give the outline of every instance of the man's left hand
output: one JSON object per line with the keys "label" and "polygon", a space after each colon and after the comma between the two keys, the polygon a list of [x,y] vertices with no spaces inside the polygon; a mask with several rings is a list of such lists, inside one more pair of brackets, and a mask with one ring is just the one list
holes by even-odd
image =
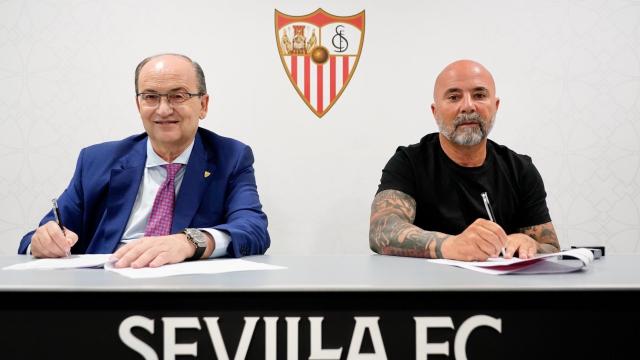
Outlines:
{"label": "man's left hand", "polygon": [[192,256],[195,252],[195,246],[187,239],[185,234],[172,234],[174,235],[148,237],[144,237],[130,242],[118,249],[113,255],[112,259],[117,259],[114,265],[117,268],[121,268],[130,267],[134,268],[151,267],[158,267],[167,264],[179,263]]}
{"label": "man's left hand", "polygon": [[534,257],[537,252],[537,242],[532,238],[524,234],[520,233],[515,233],[507,236],[505,258],[512,258],[517,251],[518,257],[522,259],[528,259]]}

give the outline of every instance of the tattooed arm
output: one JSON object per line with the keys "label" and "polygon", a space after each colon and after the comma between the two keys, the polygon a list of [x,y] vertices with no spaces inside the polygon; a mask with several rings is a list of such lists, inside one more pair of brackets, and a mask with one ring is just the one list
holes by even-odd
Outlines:
{"label": "tattooed arm", "polygon": [[506,247],[506,252],[505,257],[509,258],[516,255],[520,258],[530,258],[534,257],[536,253],[548,253],[557,252],[561,249],[552,223],[548,223],[522,228],[517,232],[509,235]]}
{"label": "tattooed arm", "polygon": [[394,190],[386,190],[377,194],[372,204],[369,239],[371,249],[380,254],[433,258],[444,258],[468,261],[478,260],[483,261],[490,257],[498,256],[500,250],[507,241],[507,236],[502,228],[496,223],[483,219],[478,219],[459,234],[451,235],[433,231],[427,231],[413,225],[416,213],[416,201],[405,193]]}
{"label": "tattooed arm", "polygon": [[380,254],[432,258],[443,258],[441,248],[444,241],[451,236],[440,232],[426,231],[414,225],[416,210],[416,202],[411,196],[396,190],[384,190],[376,195],[372,204],[371,210],[369,240],[371,249]]}
{"label": "tattooed arm", "polygon": [[537,244],[537,253],[549,253],[556,252],[560,251],[560,247],[558,239],[552,222],[548,222],[543,224],[520,228],[519,231],[535,240]]}

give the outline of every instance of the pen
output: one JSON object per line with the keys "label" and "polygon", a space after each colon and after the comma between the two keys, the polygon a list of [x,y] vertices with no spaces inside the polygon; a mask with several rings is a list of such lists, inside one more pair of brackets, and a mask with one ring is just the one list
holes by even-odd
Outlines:
{"label": "pen", "polygon": [[[61,217],[56,198],[52,198],[53,209],[52,209],[56,222],[62,231],[66,238],[66,232],[65,232]],[[70,256],[70,251],[67,251],[66,256]]]}
{"label": "pen", "polygon": [[[487,192],[480,193],[484,203],[484,205],[490,221],[495,222],[495,218],[494,213],[488,198]],[[504,247],[501,249],[501,253],[504,258],[506,251]]]}
{"label": "pen", "polygon": [[56,222],[66,237],[66,235],[62,221],[57,203],[57,199],[55,198],[52,199],[53,208],[53,212],[55,219]]}

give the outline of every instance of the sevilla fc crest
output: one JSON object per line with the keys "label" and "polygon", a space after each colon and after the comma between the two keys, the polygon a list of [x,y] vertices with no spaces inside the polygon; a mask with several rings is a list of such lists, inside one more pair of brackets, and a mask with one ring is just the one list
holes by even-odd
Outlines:
{"label": "sevilla fc crest", "polygon": [[275,10],[275,24],[277,44],[280,56],[286,72],[301,98],[318,117],[322,117],[333,106],[347,86],[356,68],[361,52],[364,36],[365,15],[364,11],[352,16],[334,16],[321,9],[310,14],[301,16],[290,16]]}

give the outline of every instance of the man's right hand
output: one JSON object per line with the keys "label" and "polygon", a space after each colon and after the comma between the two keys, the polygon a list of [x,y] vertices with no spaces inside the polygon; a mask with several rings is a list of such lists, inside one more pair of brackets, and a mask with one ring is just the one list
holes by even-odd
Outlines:
{"label": "man's right hand", "polygon": [[507,241],[507,236],[503,229],[497,224],[485,219],[477,219],[462,232],[458,236],[453,236],[444,241],[442,245],[442,252],[443,258],[467,261],[485,261],[490,257],[497,257]]}
{"label": "man's right hand", "polygon": [[31,239],[31,252],[33,256],[40,258],[51,258],[64,257],[70,254],[70,248],[78,241],[78,236],[70,230],[65,228],[65,232],[63,232],[56,222],[50,221],[36,229]]}

